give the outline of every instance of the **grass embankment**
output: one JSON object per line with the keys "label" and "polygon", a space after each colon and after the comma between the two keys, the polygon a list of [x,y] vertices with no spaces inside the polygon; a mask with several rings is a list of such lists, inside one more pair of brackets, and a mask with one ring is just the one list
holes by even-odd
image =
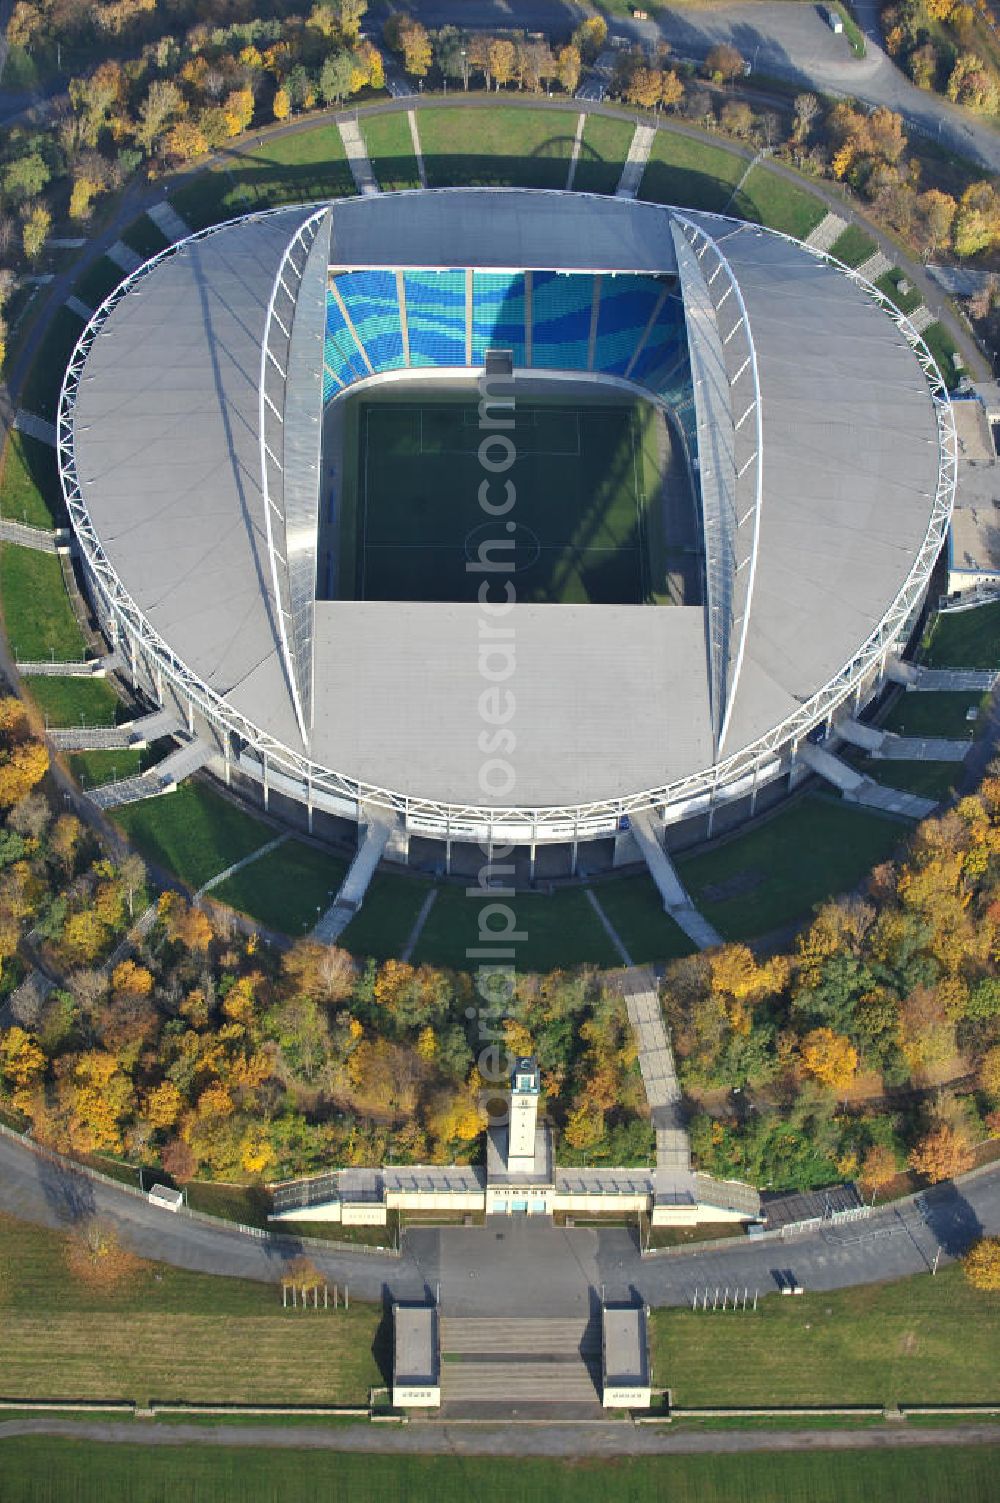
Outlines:
{"label": "grass embankment", "polygon": [[111,682],[107,679],[62,677],[30,677],[24,681],[27,691],[48,724],[56,728],[80,725],[93,726],[111,726],[128,721],[131,713],[117,694]]}
{"label": "grass embankment", "polygon": [[906,825],[812,793],[792,803],[760,825],[700,855],[678,858],[679,871],[696,905],[728,941],[755,937],[805,917],[818,902],[856,886],[877,863],[887,858],[908,833]]}
{"label": "grass embankment", "polygon": [[[582,889],[573,887],[555,890],[551,895],[533,893],[493,899],[514,913],[516,931],[524,937],[511,941],[518,969],[546,971],[562,966],[586,963],[615,967],[621,960]],[[465,970],[473,969],[478,962],[469,955],[484,946],[508,943],[480,930],[480,917],[497,931],[504,926],[506,914],[486,912],[492,900],[466,896],[465,890],[457,886],[441,887],[415,949],[414,960]]]}
{"label": "grass embankment", "polygon": [[345,930],[341,940],[342,945],[354,954],[382,960],[398,957],[404,948],[431,886],[430,881],[380,870],[376,872],[361,909]]}
{"label": "grass embankment", "polygon": [[825,202],[807,189],[763,166],[756,166],[749,174],[736,196],[733,209],[743,217],[803,240],[825,217],[827,210]]}
{"label": "grass embankment", "polygon": [[277,831],[230,802],[202,782],[183,783],[175,792],[123,807],[114,812],[115,821],[147,859],[169,869],[194,889],[274,838]]}
{"label": "grass embankment", "polygon": [[418,188],[420,183],[407,112],[400,111],[387,114],[371,115],[361,118],[361,130],[376,179],[383,191]]}
{"label": "grass embankment", "polygon": [[629,122],[595,114],[587,114],[573,184],[574,191],[614,194],[620,179],[634,130],[633,125]]}
{"label": "grass embankment", "polygon": [[661,129],[657,132],[639,189],[639,197],[664,203],[717,212],[725,209],[747,164],[745,158],[738,154],[707,142]]}
{"label": "grass embankment", "polygon": [[[365,1503],[454,1503],[488,1498],[498,1490],[495,1457],[354,1454],[296,1449],[292,1466],[287,1452],[256,1447],[171,1446],[163,1448],[19,1437],[4,1443],[5,1503],[30,1503],[58,1499],[60,1503],[105,1503],[110,1497],[135,1503],[285,1503],[312,1503],[317,1498]],[[753,1499],[768,1503],[870,1503],[874,1500],[912,1500],[921,1503],[986,1503],[995,1498],[996,1451],[988,1446],[971,1447],[922,1447],[915,1450],[647,1457],[595,1460],[504,1459],[502,1489],[516,1503],[603,1503],[608,1497],[641,1503],[725,1503]]]}
{"label": "grass embankment", "polygon": [[58,557],[6,543],[0,547],[0,599],[2,603],[4,624],[12,653],[18,661],[78,661],[84,659],[86,645],[66,590]]}
{"label": "grass embankment", "polygon": [[595,896],[635,963],[675,959],[691,953],[693,946],[681,929],[663,910],[662,900],[652,881],[646,874],[592,884]]}
{"label": "grass embankment", "polygon": [[967,719],[968,711],[985,706],[986,697],[965,692],[911,692],[899,694],[888,714],[881,723],[881,728],[912,738],[933,737],[971,741],[975,735],[976,721]]}
{"label": "grass embankment", "polygon": [[[250,1403],[365,1403],[369,1387],[383,1381],[374,1352],[382,1316],[379,1308],[352,1302],[351,1310],[283,1311],[276,1268],[274,1285],[193,1273],[161,1264],[146,1264],[116,1293],[93,1291],[71,1277],[64,1262],[67,1237],[0,1215],[0,1304],[4,1329],[3,1393],[5,1398],[104,1399]],[[0,1492],[7,1501],[6,1469]],[[135,1497],[128,1487],[114,1496]]]}
{"label": "grass embankment", "polygon": [[325,122],[310,129],[281,136],[266,137],[252,150],[227,153],[223,162],[182,182],[171,195],[171,201],[192,230],[257,208],[353,195],[355,188],[337,126]]}
{"label": "grass embankment", "polygon": [[496,106],[481,108],[422,108],[416,118],[430,187],[463,184],[498,186],[507,185],[557,189],[565,187],[577,118],[572,112],[538,109]]}
{"label": "grass embankment", "polygon": [[[1000,1399],[996,1352],[1000,1329],[1000,1295],[972,1290],[959,1266],[949,1266],[938,1273],[829,1293],[808,1293],[794,1300],[766,1299],[755,1312],[696,1312],[674,1309],[654,1310],[650,1321],[655,1382],[671,1389],[674,1404],[680,1407],[867,1404],[994,1403]],[[734,1349],[740,1353],[738,1374],[732,1364]],[[785,1262],[795,1262],[790,1249]]]}
{"label": "grass embankment", "polygon": [[124,231],[121,237],[122,241],[145,261],[151,258],[166,248],[171,242],[148,215],[143,214]]}
{"label": "grass embankment", "polygon": [[[212,897],[243,912],[265,926],[296,937],[314,928],[320,914],[330,905],[344,878],[349,863],[345,857],[295,840],[289,840],[212,890]],[[271,831],[264,839],[273,838],[277,832]]]}
{"label": "grass embankment", "polygon": [[55,421],[62,379],[73,350],[83,331],[84,321],[64,305],[57,310],[46,332],[34,361],[29,371],[20,395],[20,407],[49,421]]}
{"label": "grass embankment", "polygon": [[12,431],[5,452],[0,490],[0,516],[48,531],[67,522],[58,477],[55,449],[21,432]]}
{"label": "grass embankment", "polygon": [[875,239],[866,231],[856,225],[852,224],[847,226],[833,243],[830,249],[830,254],[850,267],[855,268],[864,263],[878,248]]}
{"label": "grass embankment", "polygon": [[1000,602],[965,611],[945,614],[937,617],[924,648],[923,661],[930,667],[962,667],[976,669],[988,669],[1000,667]]}

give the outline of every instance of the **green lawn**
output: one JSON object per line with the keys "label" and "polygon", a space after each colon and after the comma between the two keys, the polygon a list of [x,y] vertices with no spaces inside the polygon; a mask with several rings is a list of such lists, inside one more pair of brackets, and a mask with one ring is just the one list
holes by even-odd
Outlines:
{"label": "green lawn", "polygon": [[407,113],[402,110],[390,113],[365,116],[361,118],[361,129],[376,178],[381,188],[385,191],[420,187],[419,178]]}
{"label": "green lawn", "polygon": [[63,305],[56,312],[46,332],[24,384],[20,399],[20,406],[50,421],[55,421],[62,379],[74,347],[83,331],[83,320]]}
{"label": "green lawn", "polygon": [[143,214],[124,231],[120,239],[146,261],[167,247],[171,242],[147,214]]}
{"label": "green lawn", "polygon": [[[0,1264],[5,1340],[3,1392],[5,1398],[111,1399],[210,1402],[365,1403],[370,1385],[382,1382],[373,1352],[382,1309],[352,1301],[350,1311],[282,1311],[276,1267],[274,1285],[194,1273],[158,1264],[146,1264],[130,1287],[113,1294],[91,1291],[68,1276],[64,1262],[65,1236],[0,1215]],[[8,1503],[8,1468],[5,1464],[0,1492]],[[127,1486],[115,1495],[123,1500],[137,1495]]]}
{"label": "green lawn", "polygon": [[[449,884],[440,889],[414,953],[414,960],[461,970],[474,969],[480,961],[469,953],[481,947],[509,947],[514,953],[513,963],[518,970],[544,971],[586,962],[613,968],[621,961],[581,888],[576,887],[556,889],[551,896],[539,893],[519,894],[513,898],[468,898],[463,888]],[[485,916],[491,928],[510,927],[526,937],[512,942],[480,934],[479,915],[493,902],[512,910],[515,916],[509,923],[505,914],[497,911]]]}
{"label": "green lawn", "polygon": [[[211,897],[245,913],[266,927],[298,937],[315,926],[319,914],[327,908],[341,885],[348,866],[347,858],[295,840],[290,840],[212,890]],[[271,830],[258,845],[274,838],[275,832]]]}
{"label": "green lawn", "polygon": [[850,267],[858,267],[877,250],[877,243],[872,235],[858,225],[850,224],[841,233],[830,248],[830,254]]}
{"label": "green lawn", "polygon": [[[497,1490],[497,1460],[493,1457],[358,1454],[296,1449],[293,1460],[282,1448],[189,1446],[156,1447],[22,1436],[3,1442],[4,1503],[100,1503],[125,1498],[134,1503],[312,1503],[319,1498],[335,1503],[461,1503],[492,1497]],[[685,1503],[921,1503],[988,1503],[996,1497],[996,1451],[991,1447],[921,1447],[908,1450],[831,1451],[732,1455],[625,1457],[608,1460],[503,1459],[502,1492],[513,1503]]]}
{"label": "green lawn", "polygon": [[87,269],[79,279],[74,290],[77,296],[92,309],[96,309],[123,279],[124,274],[119,267],[106,256],[102,256],[91,266]]}
{"label": "green lawn", "polygon": [[958,763],[919,761],[897,761],[860,757],[852,763],[863,773],[883,785],[940,801],[948,796],[962,776],[962,765]]}
{"label": "green lawn", "polygon": [[374,877],[360,909],[341,937],[340,944],[354,954],[382,960],[400,956],[431,884],[422,878],[378,870]]}
{"label": "green lawn", "polygon": [[[652,1312],[651,1340],[655,1381],[672,1389],[673,1401],[679,1407],[786,1404],[995,1403],[1000,1397],[995,1357],[1000,1335],[1000,1295],[973,1291],[958,1267],[945,1267],[934,1278],[926,1275],[830,1293],[808,1293],[791,1301],[773,1297],[763,1300],[757,1312],[729,1314],[673,1309]],[[738,1372],[733,1370],[732,1355],[739,1348]],[[795,1263],[790,1250],[784,1261]]]}
{"label": "green lawn", "polygon": [[0,515],[47,530],[65,524],[66,518],[59,480],[55,451],[50,445],[12,429],[6,446],[0,490]]}
{"label": "green lawn", "polygon": [[936,362],[947,387],[951,390],[956,384],[960,373],[954,362],[954,356],[959,352],[956,343],[943,324],[937,321],[928,326],[922,333],[922,338]]}
{"label": "green lawn", "polygon": [[170,742],[160,741],[142,748],[126,748],[107,751],[86,751],[73,753],[68,759],[71,772],[84,789],[96,787],[111,781],[121,780],[145,772],[161,760],[168,750]]}
{"label": "green lawn", "polygon": [[693,946],[681,929],[663,910],[662,901],[652,880],[644,875],[590,884],[601,906],[635,963],[674,959],[691,953]]}
{"label": "green lawn", "polygon": [[882,728],[913,737],[942,737],[952,739],[973,740],[977,723],[966,720],[967,710],[983,703],[983,697],[976,694],[952,692],[904,692],[898,695],[888,715],[881,723]]}
{"label": "green lawn", "polygon": [[596,114],[587,114],[573,185],[575,191],[614,194],[618,184],[635,128],[630,122]]}
{"label": "green lawn", "polygon": [[171,202],[193,230],[256,208],[352,195],[355,190],[341,137],[335,125],[324,124],[283,136],[264,139],[264,144],[250,151],[229,153],[224,164],[204,171],[180,184],[171,195]]}
{"label": "green lawn", "polygon": [[132,713],[117,694],[111,680],[98,678],[48,677],[29,677],[25,682],[28,692],[49,724],[55,727],[66,727],[78,725],[100,726],[120,724],[129,719]]}
{"label": "green lawn", "polygon": [[803,240],[822,221],[827,211],[826,204],[817,195],[763,166],[757,166],[751,171],[736,198],[734,206],[737,213],[771,228]]}
{"label": "green lawn", "polygon": [[898,823],[820,795],[810,793],[756,827],[707,852],[677,859],[680,873],[696,905],[727,940],[748,939],[807,916],[817,903],[857,885],[874,865],[888,857],[905,836],[905,828]]}
{"label": "green lawn", "polygon": [[115,810],[114,820],[148,860],[168,868],[194,889],[200,888],[207,880],[275,837],[275,829],[252,816],[202,782],[185,782],[176,791]]}
{"label": "green lawn", "polygon": [[878,279],[875,284],[904,314],[911,314],[923,301],[921,293],[909,282],[909,292],[901,292],[899,286],[900,282],[909,280],[899,267],[893,268]]}
{"label": "green lawn", "polygon": [[640,197],[678,206],[719,212],[725,208],[739,179],[748,164],[744,157],[715,145],[675,133],[662,126],[657,133],[639,189]]}
{"label": "green lawn", "polygon": [[71,661],[84,659],[86,645],[66,590],[58,557],[6,543],[0,549],[0,601],[8,640],[15,658],[22,661],[54,660]]}
{"label": "green lawn", "polygon": [[458,184],[507,185],[558,189],[565,187],[577,118],[572,112],[491,105],[484,108],[421,108],[417,123],[430,187]]}
{"label": "green lawn", "polygon": [[965,611],[939,615],[934,621],[924,653],[924,662],[933,667],[963,667],[987,669],[1000,667],[1000,603],[993,603]]}

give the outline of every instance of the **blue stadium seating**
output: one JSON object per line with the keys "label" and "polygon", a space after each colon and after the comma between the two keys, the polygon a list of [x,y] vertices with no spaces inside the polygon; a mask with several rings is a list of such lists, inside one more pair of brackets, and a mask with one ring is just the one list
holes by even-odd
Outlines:
{"label": "blue stadium seating", "polygon": [[329,400],[339,388],[350,384],[368,373],[359,349],[346,324],[339,306],[333,296],[328,291],[326,315],[326,333],[324,349],[324,401]]}
{"label": "blue stadium seating", "polygon": [[473,310],[472,355],[474,365],[483,364],[486,350],[492,347],[510,348],[513,352],[514,366],[523,366],[525,362],[525,278],[523,273],[499,273],[475,271],[473,285]]}
{"label": "blue stadium seating", "polygon": [[405,271],[404,277],[411,366],[466,366],[465,330],[466,319],[465,272],[461,270],[439,271]]}
{"label": "blue stadium seating", "polygon": [[602,277],[595,347],[594,370],[624,376],[663,291],[663,284],[651,276],[618,275]]}
{"label": "blue stadium seating", "polygon": [[593,277],[585,275],[570,275],[547,272],[536,272],[533,277],[532,300],[532,365],[539,368],[586,370],[593,297]]}
{"label": "blue stadium seating", "polygon": [[352,320],[357,335],[376,372],[398,368],[405,364],[404,346],[395,274],[389,271],[367,270],[345,273],[337,278],[337,286]]}

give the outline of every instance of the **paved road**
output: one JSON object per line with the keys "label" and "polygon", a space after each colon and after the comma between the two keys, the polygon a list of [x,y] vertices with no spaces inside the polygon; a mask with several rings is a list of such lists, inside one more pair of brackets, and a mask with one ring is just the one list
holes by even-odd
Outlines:
{"label": "paved road", "polygon": [[405,1427],[365,1424],[328,1427],[257,1425],[211,1427],[180,1423],[167,1425],[141,1421],[102,1422],[52,1418],[0,1421],[0,1441],[12,1436],[44,1436],[162,1447],[220,1446],[228,1448],[265,1447],[279,1449],[390,1454],[417,1453],[474,1456],[612,1457],[619,1455],[740,1454],[781,1451],[888,1449],[940,1446],[997,1445],[998,1426],[982,1423],[937,1428],[833,1429],[802,1430],[690,1431],[598,1421],[584,1425],[494,1424],[459,1425],[414,1422]]}

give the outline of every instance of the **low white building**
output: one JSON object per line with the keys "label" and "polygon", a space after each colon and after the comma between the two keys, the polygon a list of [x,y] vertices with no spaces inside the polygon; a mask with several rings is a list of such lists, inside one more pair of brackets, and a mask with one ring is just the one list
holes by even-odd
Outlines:
{"label": "low white building", "polygon": [[437,1306],[426,1304],[396,1303],[393,1307],[393,1356],[392,1403],[394,1408],[418,1408],[439,1407],[441,1402],[440,1365],[440,1333]]}

